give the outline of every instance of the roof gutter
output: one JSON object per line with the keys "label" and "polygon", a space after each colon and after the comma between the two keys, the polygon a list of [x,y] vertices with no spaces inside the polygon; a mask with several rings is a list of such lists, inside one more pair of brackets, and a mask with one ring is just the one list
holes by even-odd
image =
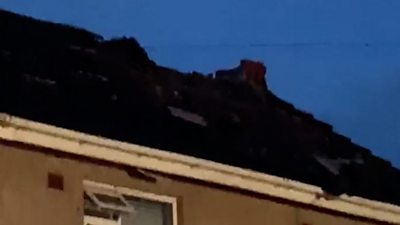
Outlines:
{"label": "roof gutter", "polygon": [[0,139],[28,144],[47,148],[53,150],[112,162],[184,177],[191,178],[250,191],[301,203],[336,211],[348,214],[391,223],[400,224],[400,206],[365,199],[358,197],[350,197],[345,194],[331,200],[317,197],[323,195],[321,188],[295,181],[235,167],[174,153],[99,137],[52,126],[0,113]]}

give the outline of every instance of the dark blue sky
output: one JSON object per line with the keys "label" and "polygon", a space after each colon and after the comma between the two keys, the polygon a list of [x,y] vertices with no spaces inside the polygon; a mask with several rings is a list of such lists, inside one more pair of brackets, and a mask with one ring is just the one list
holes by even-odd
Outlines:
{"label": "dark blue sky", "polygon": [[107,0],[0,0],[0,7],[39,18],[81,26],[107,37],[122,36],[133,36],[137,38],[157,63],[185,71],[195,70],[207,73],[217,69],[236,66],[241,58],[248,58],[265,61],[269,69],[268,85],[279,96],[293,103],[298,107],[333,125],[338,132],[350,137],[356,142],[371,149],[374,153],[392,161],[396,166],[400,167],[400,28],[400,1],[396,0],[242,0]]}

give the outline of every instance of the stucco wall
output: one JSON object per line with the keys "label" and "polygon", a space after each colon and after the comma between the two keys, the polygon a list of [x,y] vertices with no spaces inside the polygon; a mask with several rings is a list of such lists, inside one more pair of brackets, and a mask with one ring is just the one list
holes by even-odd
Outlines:
{"label": "stucco wall", "polygon": [[[147,182],[141,179],[129,176],[126,171],[112,166],[108,166],[93,162],[71,158],[53,156],[42,152],[29,150],[25,147],[17,147],[2,143],[0,147],[0,225],[82,225],[82,183],[84,179],[128,187],[158,194],[174,196],[179,198],[179,225],[301,225],[305,224],[314,225],[359,225],[368,223],[309,210],[296,208],[290,205],[279,203],[242,194],[238,192],[225,190],[183,180],[178,180],[164,176],[153,175],[158,179],[155,183]],[[64,190],[62,191],[47,188],[47,176],[49,172],[62,174],[64,178]]]}

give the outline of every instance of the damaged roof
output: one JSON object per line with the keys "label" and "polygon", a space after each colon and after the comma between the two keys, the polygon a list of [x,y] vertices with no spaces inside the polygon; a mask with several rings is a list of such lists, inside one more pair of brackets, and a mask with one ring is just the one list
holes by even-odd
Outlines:
{"label": "damaged roof", "polygon": [[400,171],[389,162],[374,155],[367,149],[354,143],[348,138],[335,132],[332,126],[316,119],[310,114],[297,109],[272,93],[268,87],[267,69],[262,63],[242,60],[236,68],[220,70],[214,74],[184,73],[158,65],[148,57],[145,51],[134,38],[123,38],[104,40],[101,36],[79,28],[42,21],[0,10],[0,111],[33,120],[87,133],[197,157],[316,185],[333,195],[347,194],[400,205]]}

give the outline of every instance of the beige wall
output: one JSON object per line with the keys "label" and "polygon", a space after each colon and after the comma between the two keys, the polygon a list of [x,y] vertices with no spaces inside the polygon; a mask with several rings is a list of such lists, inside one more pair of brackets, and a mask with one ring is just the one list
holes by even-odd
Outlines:
{"label": "beige wall", "polygon": [[[76,159],[61,157],[56,157],[42,152],[29,150],[2,143],[0,147],[0,225],[82,225],[82,181],[85,179],[143,190],[148,192],[179,197],[179,219],[180,225],[301,225],[359,225],[367,223],[336,216],[321,213],[309,210],[296,208],[292,206],[241,194],[237,192],[214,188],[181,180],[179,181],[163,176],[156,176],[158,182],[154,183],[147,182],[140,179],[131,177],[123,170],[110,166],[106,166]],[[47,188],[47,176],[49,172],[61,173],[64,178],[64,192]]]}

